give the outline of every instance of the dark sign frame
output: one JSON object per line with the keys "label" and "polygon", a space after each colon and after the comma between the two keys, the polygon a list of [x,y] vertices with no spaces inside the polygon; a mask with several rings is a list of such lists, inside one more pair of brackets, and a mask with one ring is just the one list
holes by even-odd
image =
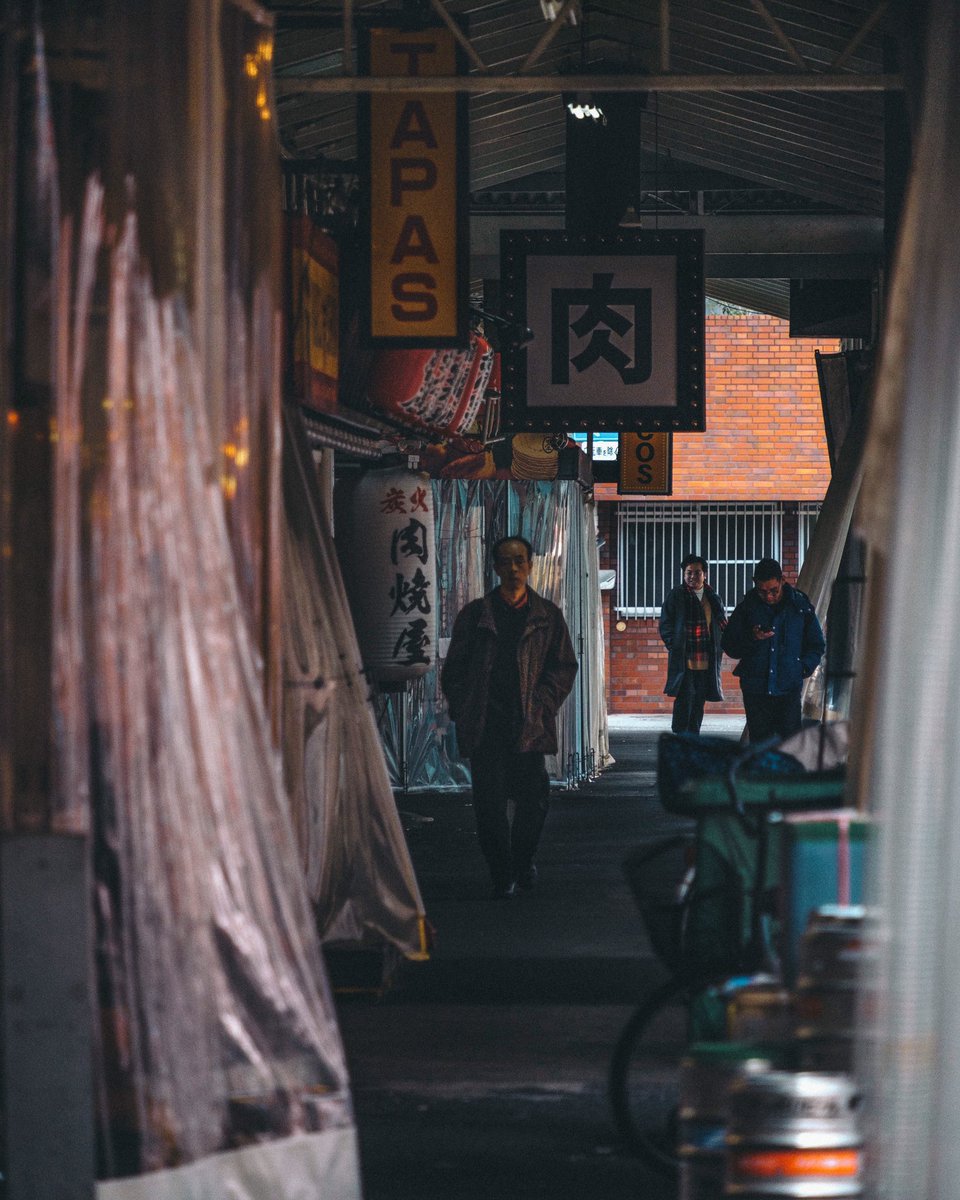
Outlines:
{"label": "dark sign frame", "polygon": [[[704,345],[705,325],[702,230],[667,231],[625,230],[606,236],[573,235],[560,230],[501,232],[501,295],[505,319],[520,328],[532,327],[534,343],[503,347],[502,428],[504,432],[653,431],[702,432],[705,428]],[[529,404],[528,378],[550,355],[555,334],[566,331],[557,317],[556,295],[572,297],[570,304],[587,305],[583,289],[552,289],[550,306],[552,317],[531,323],[533,307],[542,310],[543,275],[551,259],[596,257],[601,268],[622,259],[625,274],[642,275],[638,259],[655,258],[661,264],[674,260],[663,284],[635,289],[637,313],[644,302],[646,321],[666,321],[676,347],[676,364],[667,364],[668,374],[675,378],[675,400],[671,403]],[[601,352],[629,359],[619,347],[611,345],[609,333]],[[657,306],[670,301],[669,290],[675,296],[675,320]],[[638,350],[634,356],[637,376],[642,375]],[[650,358],[654,356],[652,332]],[[634,349],[640,343],[634,333]],[[618,307],[628,302],[617,299]]]}
{"label": "dark sign frame", "polygon": [[[371,253],[372,244],[371,171],[371,93],[361,93],[357,99],[358,156],[363,184],[361,190],[359,212],[361,275],[358,281],[362,336],[370,346],[386,348],[466,347],[469,343],[470,323],[469,296],[470,264],[469,185],[469,111],[467,94],[459,91],[456,95],[456,140],[455,163],[457,264],[456,271],[456,334],[449,336],[385,336],[372,334]],[[373,30],[396,29],[399,33],[441,31],[448,36],[450,32],[441,21],[406,21],[390,14],[380,19],[371,13],[356,21],[358,35],[358,67],[361,75],[370,75],[371,41]],[[466,74],[469,67],[461,43],[454,41],[457,74]],[[454,18],[465,33],[467,26],[464,18]],[[411,76],[411,92],[416,93],[416,76]]]}

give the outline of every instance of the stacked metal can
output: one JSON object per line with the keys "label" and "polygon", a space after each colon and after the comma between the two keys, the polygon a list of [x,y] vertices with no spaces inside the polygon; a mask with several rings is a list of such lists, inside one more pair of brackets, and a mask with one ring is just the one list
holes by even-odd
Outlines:
{"label": "stacked metal can", "polygon": [[834,1073],[771,1071],[742,1075],[731,1083],[728,1097],[727,1160],[723,1196],[765,1200],[835,1200],[862,1194],[862,1137],[857,1123],[858,1095],[850,1076]]}
{"label": "stacked metal can", "polygon": [[694,1043],[681,1063],[679,1121],[678,1131],[680,1163],[679,1182],[679,1200],[716,1200],[722,1193],[726,1157],[727,1097],[731,1084],[742,1075],[770,1071],[783,1064],[779,1047],[767,1047],[751,1042],[728,1042]]}
{"label": "stacked metal can", "polygon": [[796,1033],[802,1065],[812,1070],[852,1071],[859,977],[865,957],[869,951],[864,929],[865,910],[858,906],[828,906],[817,910],[812,914],[799,948],[796,994],[797,1022]]}

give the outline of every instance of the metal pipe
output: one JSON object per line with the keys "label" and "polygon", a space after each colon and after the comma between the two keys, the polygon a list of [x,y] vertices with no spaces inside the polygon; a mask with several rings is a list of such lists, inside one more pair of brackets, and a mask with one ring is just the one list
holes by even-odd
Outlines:
{"label": "metal pipe", "polygon": [[554,94],[568,91],[591,90],[606,92],[648,91],[681,93],[704,92],[738,93],[799,92],[879,92],[904,90],[904,81],[901,73],[864,75],[807,72],[786,74],[731,74],[623,76],[586,75],[517,76],[513,75],[418,76],[415,80],[408,76],[320,77],[285,75],[275,79],[276,95],[420,92],[440,92]]}
{"label": "metal pipe", "polygon": [[353,51],[353,0],[344,0],[343,7],[343,38],[342,67],[344,74],[350,76],[354,75],[355,69]]}
{"label": "metal pipe", "polygon": [[670,0],[660,0],[659,37],[659,60],[661,73],[667,73],[670,69]]}

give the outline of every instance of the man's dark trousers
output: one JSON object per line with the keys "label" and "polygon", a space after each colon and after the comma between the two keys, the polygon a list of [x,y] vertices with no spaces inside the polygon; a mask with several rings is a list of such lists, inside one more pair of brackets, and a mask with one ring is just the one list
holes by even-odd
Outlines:
{"label": "man's dark trousers", "polygon": [[[485,742],[470,759],[473,797],[479,845],[488,865],[495,886],[502,887],[517,879],[532,865],[548,810],[550,785],[542,752],[511,752]],[[508,802],[511,798],[514,803],[512,830],[508,815]]]}
{"label": "man's dark trousers", "polygon": [[672,721],[672,732],[677,733],[688,732],[699,733],[704,711],[709,670],[692,670],[688,667],[684,673],[679,692],[674,701]]}
{"label": "man's dark trousers", "polygon": [[742,696],[751,744],[756,744],[774,737],[786,738],[800,731],[802,723],[801,687],[778,696],[743,692]]}

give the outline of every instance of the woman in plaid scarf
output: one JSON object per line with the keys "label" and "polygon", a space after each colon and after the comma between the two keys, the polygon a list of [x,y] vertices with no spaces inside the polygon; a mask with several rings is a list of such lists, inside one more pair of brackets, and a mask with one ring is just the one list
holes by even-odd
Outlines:
{"label": "woman in plaid scarf", "polygon": [[688,554],[681,562],[684,583],[669,592],[660,611],[659,634],[668,651],[668,666],[665,694],[675,697],[672,722],[672,731],[699,733],[706,701],[723,700],[720,671],[722,658],[720,638],[726,623],[723,601],[706,583],[707,561],[699,555]]}

